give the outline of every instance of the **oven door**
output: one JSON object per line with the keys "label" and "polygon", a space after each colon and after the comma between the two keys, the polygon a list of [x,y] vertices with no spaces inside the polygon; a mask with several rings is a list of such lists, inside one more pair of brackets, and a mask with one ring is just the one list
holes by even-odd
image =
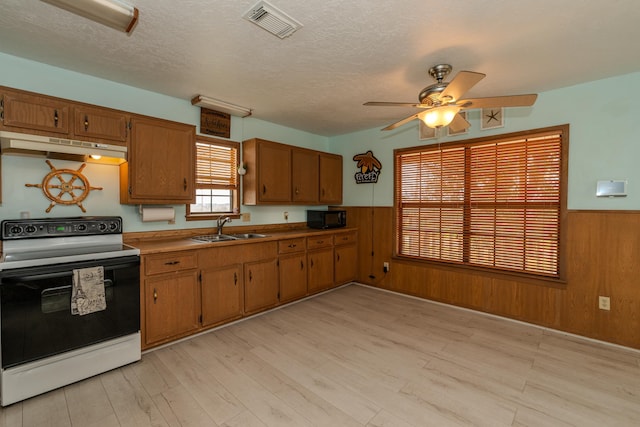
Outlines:
{"label": "oven door", "polygon": [[[1,361],[4,369],[134,333],[140,330],[139,256],[126,257],[6,270],[0,272]],[[72,315],[70,309],[73,269],[104,266],[106,309],[85,315]]]}

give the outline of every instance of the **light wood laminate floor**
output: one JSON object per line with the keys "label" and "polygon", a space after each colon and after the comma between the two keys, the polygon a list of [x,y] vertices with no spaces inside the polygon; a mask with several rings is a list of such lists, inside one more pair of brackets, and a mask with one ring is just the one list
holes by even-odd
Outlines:
{"label": "light wood laminate floor", "polygon": [[636,426],[640,425],[640,353],[558,334],[530,326],[360,286],[351,285],[144,355],[141,361],[0,410],[0,426],[395,426]]}

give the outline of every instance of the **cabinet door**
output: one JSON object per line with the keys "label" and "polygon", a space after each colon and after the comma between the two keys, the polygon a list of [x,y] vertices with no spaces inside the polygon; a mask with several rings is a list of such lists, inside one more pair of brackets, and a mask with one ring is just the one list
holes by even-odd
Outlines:
{"label": "cabinet door", "polygon": [[121,178],[125,183],[121,182],[121,203],[153,203],[157,204],[170,203],[192,203],[195,197],[194,186],[194,147],[195,130],[194,126],[160,120],[136,117],[132,119],[132,128],[128,154],[128,163],[121,165]]}
{"label": "cabinet door", "polygon": [[319,166],[318,153],[313,151],[308,150],[292,149],[292,201],[303,203],[318,203],[319,181],[319,176],[318,172]]}
{"label": "cabinet door", "polygon": [[266,142],[261,142],[258,146],[259,151],[257,168],[259,177],[258,184],[258,199],[263,202],[287,202],[291,200],[291,151],[289,147],[281,144],[273,144]]}
{"label": "cabinet door", "polygon": [[333,247],[325,249],[309,252],[307,256],[308,260],[308,289],[309,293],[315,292],[332,287],[334,282],[334,268]]}
{"label": "cabinet door", "polygon": [[200,309],[199,302],[197,271],[190,271],[161,275],[145,280],[145,344],[151,344],[184,334],[194,330],[198,329]]}
{"label": "cabinet door", "polygon": [[335,282],[337,285],[345,283],[356,279],[357,271],[357,250],[356,245],[348,245],[344,246],[335,247]]}
{"label": "cabinet door", "polygon": [[319,170],[320,184],[319,201],[324,204],[342,204],[342,157],[338,155],[334,155],[325,153],[320,153],[319,158]]}
{"label": "cabinet door", "polygon": [[245,301],[245,313],[251,313],[277,305],[279,298],[279,290],[277,258],[272,260],[252,262],[244,265]]}
{"label": "cabinet door", "polygon": [[291,255],[279,258],[280,301],[285,302],[303,297],[307,294],[307,273],[306,256],[303,252],[299,254]]}
{"label": "cabinet door", "polygon": [[74,125],[73,130],[74,138],[84,140],[105,140],[105,142],[117,145],[126,145],[128,137],[128,117],[123,113],[104,108],[94,108],[82,106],[74,106]]}
{"label": "cabinet door", "polygon": [[70,129],[69,124],[70,104],[54,98],[27,93],[15,92],[8,92],[4,94],[2,101],[3,107],[3,126],[7,128],[11,127],[18,128],[17,131],[24,132],[31,130],[41,131],[69,136]]}
{"label": "cabinet door", "polygon": [[241,317],[243,312],[243,296],[242,267],[240,263],[232,266],[206,270],[202,272],[202,283],[201,287],[202,299],[202,326],[208,326]]}

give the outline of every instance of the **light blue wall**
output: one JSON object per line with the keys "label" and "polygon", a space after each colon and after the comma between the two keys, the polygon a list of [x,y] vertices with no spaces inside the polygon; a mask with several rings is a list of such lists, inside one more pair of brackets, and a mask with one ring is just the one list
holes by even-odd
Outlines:
{"label": "light blue wall", "polygon": [[[344,156],[344,204],[354,206],[393,206],[393,149],[437,143],[545,127],[570,123],[570,137],[568,203],[569,209],[640,210],[640,104],[637,100],[637,95],[640,91],[640,72],[542,93],[539,97],[534,107],[505,109],[505,127],[486,131],[479,129],[480,112],[476,110],[469,112],[469,120],[472,125],[467,135],[455,137],[442,136],[438,139],[423,141],[419,140],[417,121],[392,131],[383,132],[378,129],[371,129],[331,138],[330,143],[331,150]],[[353,156],[371,150],[382,163],[383,168],[377,184],[356,184],[353,176],[357,171]],[[628,196],[621,198],[599,198],[595,197],[596,181],[609,179],[628,179]]]}
{"label": "light blue wall", "polygon": [[[252,118],[240,119],[232,116],[231,140],[238,141],[254,137],[273,140],[288,144],[335,152],[344,155],[344,204],[350,206],[393,206],[393,149],[531,129],[570,123],[569,184],[568,201],[570,209],[601,209],[640,210],[640,131],[636,121],[640,118],[640,105],[634,95],[640,92],[640,73],[627,75],[542,93],[533,108],[506,109],[504,128],[485,131],[479,130],[479,111],[471,111],[468,116],[472,126],[468,134],[455,138],[443,136],[436,140],[420,141],[416,122],[389,132],[371,129],[331,138],[316,135]],[[198,125],[199,109],[192,106],[188,100],[174,98],[0,53],[0,85],[7,86],[176,121]],[[19,217],[21,211],[29,211],[33,217],[92,215],[122,215],[127,231],[165,230],[211,226],[208,222],[185,222],[183,205],[176,205],[176,225],[158,222],[142,223],[138,214],[138,206],[119,205],[117,167],[89,164],[83,172],[93,186],[103,187],[103,191],[93,191],[84,202],[87,212],[83,214],[77,206],[55,206],[49,215],[43,212],[50,204],[39,189],[25,187],[26,183],[40,183],[49,170],[43,159],[4,155],[2,159],[2,179],[3,201],[0,207],[0,219]],[[289,212],[289,222],[305,221],[306,206],[242,207],[242,211],[251,213],[251,222],[235,221],[234,225],[252,225],[284,222],[283,211]],[[357,171],[353,156],[371,149],[384,166],[378,184],[355,184],[353,177]],[[604,179],[628,179],[628,196],[624,198],[595,198],[595,181]],[[53,161],[57,168],[77,169],[81,164],[75,162]]]}
{"label": "light blue wall", "polygon": [[[119,167],[90,164],[82,171],[93,187],[103,187],[102,191],[92,191],[83,204],[88,212],[84,213],[76,206],[55,206],[49,214],[44,213],[50,202],[38,188],[26,188],[24,184],[39,184],[50,169],[42,158],[2,155],[2,203],[0,207],[0,219],[17,218],[22,211],[30,212],[32,217],[56,217],[86,215],[122,215],[127,231],[165,230],[212,226],[209,221],[184,221],[185,205],[176,205],[176,225],[165,222],[141,223],[137,206],[119,205]],[[192,106],[189,100],[179,99],[54,67],[17,57],[0,53],[0,85],[103,106],[199,126],[199,108]],[[278,141],[283,143],[321,150],[328,150],[328,138],[252,118],[243,119],[232,117],[230,140],[239,141],[254,137]],[[242,212],[251,213],[251,222],[234,221],[234,225],[253,225],[285,222],[283,212],[289,212],[289,222],[304,222],[306,206],[284,206],[270,207],[242,206]],[[78,169],[80,163],[54,160],[53,164],[57,168]]]}

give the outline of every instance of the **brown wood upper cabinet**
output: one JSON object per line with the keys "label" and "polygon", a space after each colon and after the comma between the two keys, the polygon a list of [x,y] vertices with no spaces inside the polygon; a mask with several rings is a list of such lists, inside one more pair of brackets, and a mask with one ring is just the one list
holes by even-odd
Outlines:
{"label": "brown wood upper cabinet", "polygon": [[129,119],[127,115],[121,112],[102,108],[96,108],[85,106],[76,106],[74,109],[74,121],[73,134],[75,139],[84,140],[90,140],[99,139],[115,145],[126,145],[128,138],[128,133]]}
{"label": "brown wood upper cabinet", "polygon": [[325,153],[319,153],[319,178],[320,182],[319,193],[319,202],[322,204],[342,204],[342,156]]}
{"label": "brown wood upper cabinet", "polygon": [[246,165],[247,172],[243,179],[243,204],[249,205],[270,204],[274,205],[291,204],[311,205],[316,204],[342,204],[342,157],[338,155],[316,151],[255,138],[242,142],[243,161]]}
{"label": "brown wood upper cabinet", "polygon": [[118,145],[126,145],[128,138],[129,114],[121,111],[81,103],[34,93],[7,88],[0,87],[1,99],[0,114],[2,118],[1,127],[12,132],[26,133]]}
{"label": "brown wood upper cabinet", "polygon": [[61,99],[27,92],[0,88],[2,92],[2,98],[0,108],[2,120],[2,127],[7,130],[24,133],[31,132],[38,134],[54,134],[69,137],[70,131],[69,121],[71,108],[71,103]]}
{"label": "brown wood upper cabinet", "polygon": [[133,116],[131,120],[131,136],[128,147],[128,162],[120,165],[120,202],[124,204],[166,204],[191,203],[195,200],[194,179],[194,152],[195,126],[163,120],[140,116]]}

